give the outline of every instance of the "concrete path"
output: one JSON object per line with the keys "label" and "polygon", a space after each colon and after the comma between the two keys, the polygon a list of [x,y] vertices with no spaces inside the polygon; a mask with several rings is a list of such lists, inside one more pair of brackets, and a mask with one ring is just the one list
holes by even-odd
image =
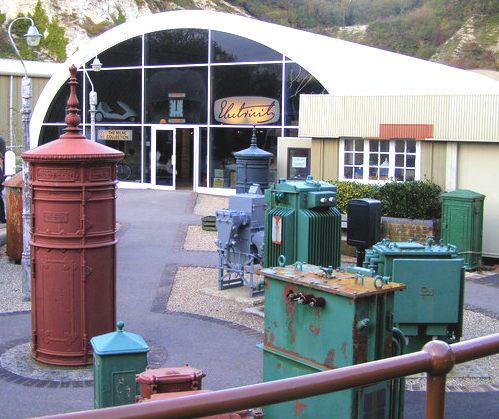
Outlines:
{"label": "concrete path", "polygon": [[[117,219],[120,225],[118,236],[117,318],[125,322],[125,329],[142,335],[153,348],[158,366],[178,366],[187,362],[207,373],[203,386],[213,390],[260,382],[262,375],[262,352],[255,347],[262,339],[260,334],[240,326],[200,316],[165,312],[165,307],[177,266],[216,266],[216,254],[212,252],[186,252],[182,248],[188,224],[199,224],[199,217],[192,214],[195,196],[192,192],[182,191],[118,190]],[[39,416],[93,408],[93,388],[88,380],[69,383],[28,379],[10,373],[0,367],[0,418],[11,419]],[[454,393],[447,395],[447,418],[457,419],[499,417],[498,392]],[[26,313],[0,314],[0,354],[13,347],[30,341],[30,314]],[[423,418],[424,392],[406,392],[406,419]],[[469,304],[480,307],[493,287],[475,282],[473,286],[476,295]],[[491,306],[487,304],[482,310],[497,313],[497,303]]]}

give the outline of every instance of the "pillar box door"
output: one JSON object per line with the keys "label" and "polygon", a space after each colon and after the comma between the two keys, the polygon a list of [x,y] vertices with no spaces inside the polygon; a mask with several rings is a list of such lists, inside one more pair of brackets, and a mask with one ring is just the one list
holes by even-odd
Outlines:
{"label": "pillar box door", "polygon": [[81,120],[78,114],[78,101],[76,95],[76,67],[72,66],[65,133],[58,139],[22,154],[30,166],[29,174],[32,214],[31,247],[32,317],[32,356],[40,362],[58,365],[83,365],[92,363],[91,337],[113,331],[115,323],[116,242],[115,233],[116,163],[124,156],[121,152],[86,139],[78,126]]}

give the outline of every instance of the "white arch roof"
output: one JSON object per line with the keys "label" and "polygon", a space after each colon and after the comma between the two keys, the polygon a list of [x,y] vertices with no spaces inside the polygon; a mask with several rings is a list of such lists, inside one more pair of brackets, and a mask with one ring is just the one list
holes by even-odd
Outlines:
{"label": "white arch roof", "polygon": [[37,142],[42,122],[54,95],[69,76],[68,68],[73,64],[79,67],[96,55],[123,41],[142,34],[163,30],[185,28],[209,29],[226,32],[248,38],[265,45],[285,55],[303,67],[322,83],[330,94],[339,95],[470,95],[480,95],[499,94],[499,82],[478,74],[419,59],[337,39],[265,22],[237,15],[218,12],[197,10],[181,10],[148,15],[112,28],[81,47],[49,81],[38,101],[32,117],[31,132],[32,143]]}

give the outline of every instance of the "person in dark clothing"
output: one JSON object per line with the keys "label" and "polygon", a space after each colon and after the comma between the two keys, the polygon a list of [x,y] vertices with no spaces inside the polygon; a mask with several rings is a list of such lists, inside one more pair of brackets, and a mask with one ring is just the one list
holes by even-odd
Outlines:
{"label": "person in dark clothing", "polygon": [[4,171],[4,159],[6,151],[6,146],[5,139],[0,135],[0,224],[6,223],[6,217],[4,204],[3,197],[3,191]]}

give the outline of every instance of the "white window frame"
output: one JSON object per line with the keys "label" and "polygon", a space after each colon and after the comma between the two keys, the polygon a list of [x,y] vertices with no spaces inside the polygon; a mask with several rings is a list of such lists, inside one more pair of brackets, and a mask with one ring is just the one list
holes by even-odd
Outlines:
{"label": "white window frame", "polygon": [[[407,141],[411,140],[415,142],[416,147],[415,152],[415,175],[414,180],[420,180],[421,176],[421,170],[420,166],[421,156],[421,140],[412,139],[396,138],[388,140],[367,139],[356,137],[341,137],[339,147],[339,174],[338,179],[342,181],[354,181],[373,184],[383,184],[387,182],[395,180],[395,168],[396,154],[395,147],[396,141]],[[389,142],[389,155],[388,178],[385,180],[378,179],[374,180],[369,179],[369,157],[370,151],[368,142],[373,141],[385,141]],[[345,140],[362,140],[364,144],[363,153],[362,174],[362,178],[345,178],[344,174],[345,164]]]}

